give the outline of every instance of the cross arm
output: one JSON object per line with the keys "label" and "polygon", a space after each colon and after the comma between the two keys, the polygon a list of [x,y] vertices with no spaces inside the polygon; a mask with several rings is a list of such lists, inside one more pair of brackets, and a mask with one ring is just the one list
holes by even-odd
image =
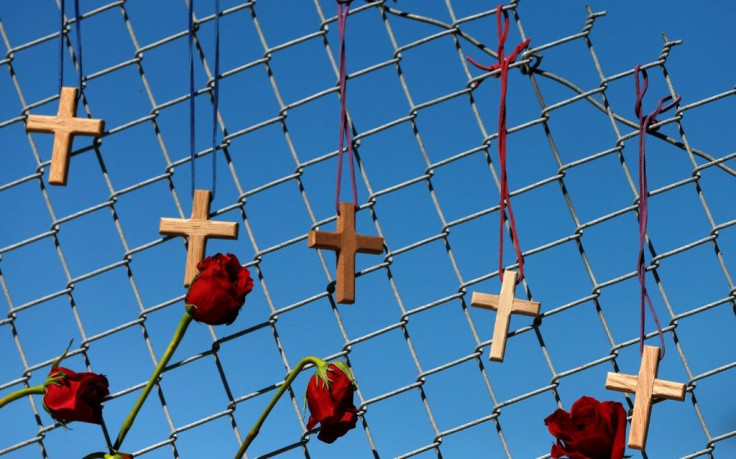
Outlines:
{"label": "cross arm", "polygon": [[608,371],[605,386],[606,389],[627,393],[633,393],[636,391],[637,381],[637,376],[632,375],[609,372]]}
{"label": "cross arm", "polygon": [[685,384],[657,379],[654,380],[653,395],[658,398],[683,401],[685,397],[685,391],[686,387]]}
{"label": "cross arm", "polygon": [[84,134],[88,135],[101,136],[104,130],[104,120],[99,119],[79,118],[61,118],[57,116],[35,115],[28,115],[27,119],[26,130],[32,132],[49,133],[64,132],[74,134]]}
{"label": "cross arm", "polygon": [[308,248],[325,249],[340,250],[342,244],[341,237],[341,233],[337,232],[310,231],[308,234]]}
{"label": "cross arm", "polygon": [[538,302],[531,301],[519,299],[514,299],[512,306],[512,311],[517,314],[535,317],[539,315],[540,311],[541,304]]}
{"label": "cross arm", "polygon": [[163,235],[172,236],[180,236],[184,235],[195,236],[205,236],[211,238],[220,238],[235,239],[238,235],[238,224],[235,222],[222,222],[206,220],[197,220],[195,219],[187,220],[168,218],[161,218],[160,222],[159,233]]}
{"label": "cross arm", "polygon": [[383,254],[383,238],[375,236],[369,236],[357,234],[356,237],[356,251],[361,253],[374,254]]}
{"label": "cross arm", "polygon": [[[513,313],[534,317],[539,316],[541,304],[533,301],[518,299],[513,299],[512,308]],[[500,299],[499,295],[492,295],[474,291],[471,300],[471,305],[477,307],[485,309],[497,310]]]}
{"label": "cross arm", "polygon": [[[686,388],[685,384],[658,379],[654,379],[652,394],[656,398],[683,401],[685,397],[685,392]],[[637,377],[632,375],[609,372],[606,379],[606,389],[628,393],[635,393],[637,384]]]}
{"label": "cross arm", "polygon": [[475,307],[483,308],[484,309],[497,310],[498,308],[500,298],[498,295],[494,295],[478,292],[473,292],[471,300],[471,305]]}

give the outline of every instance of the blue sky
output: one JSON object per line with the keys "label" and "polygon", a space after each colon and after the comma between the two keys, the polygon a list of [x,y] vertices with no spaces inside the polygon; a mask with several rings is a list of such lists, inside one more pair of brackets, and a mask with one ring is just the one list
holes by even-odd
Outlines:
{"label": "blue sky", "polygon": [[[495,313],[469,307],[471,291],[497,294],[498,233],[498,191],[492,171],[498,172],[497,145],[479,149],[497,127],[499,81],[489,78],[472,93],[439,100],[464,89],[480,70],[464,67],[457,50],[487,65],[495,61],[466,39],[434,35],[456,20],[462,33],[496,50],[495,15],[478,15],[497,6],[482,0],[399,0],[385,16],[373,5],[348,18],[348,106],[359,140],[359,195],[358,230],[384,237],[389,256],[359,255],[356,305],[334,305],[324,292],[334,273],[334,254],[307,249],[306,234],[316,223],[333,218],[339,106],[335,71],[324,43],[337,56],[337,27],[333,20],[322,38],[320,23],[335,16],[334,0],[258,0],[250,10],[235,0],[222,0],[220,111],[230,142],[226,153],[219,151],[213,218],[241,223],[238,241],[209,241],[207,253],[232,252],[249,265],[257,284],[235,324],[224,328],[193,324],[172,362],[184,362],[164,374],[159,395],[154,390],[122,448],[148,458],[232,457],[238,446],[233,423],[243,438],[290,367],[306,356],[346,355],[358,381],[357,403],[369,402],[357,428],[331,446],[315,441],[282,452],[280,458],[397,457],[431,445],[439,435],[442,443],[412,457],[479,458],[545,456],[553,442],[542,420],[558,406],[552,384],[565,409],[582,395],[627,403],[624,395],[603,388],[610,361],[579,369],[619,351],[615,361],[622,373],[638,372],[638,284],[634,276],[638,234],[634,212],[637,147],[635,128],[614,122],[624,139],[622,152],[593,156],[617,146],[611,118],[585,99],[552,109],[547,122],[552,144],[540,122],[508,135],[508,170],[521,246],[525,252],[526,286],[546,314],[535,329],[529,317],[513,317],[504,363],[487,360]],[[158,218],[190,216],[191,200],[188,135],[187,6],[183,0],[82,1],[82,43],[88,107],[93,117],[105,119],[107,134],[96,149],[89,138],[75,138],[68,187],[50,187],[36,172],[50,157],[52,135],[25,134],[17,83],[32,114],[55,114],[58,88],[58,40],[42,39],[58,31],[58,5],[52,0],[0,3],[5,61],[0,66],[0,219],[0,310],[9,311],[0,322],[0,396],[45,379],[51,361],[74,339],[67,367],[107,374],[115,397],[104,405],[105,423],[113,438],[146,379],[166,347],[183,311],[184,244],[182,238],[160,239]],[[649,135],[650,235],[659,266],[646,278],[658,314],[666,326],[678,315],[659,374],[662,379],[697,383],[684,402],[656,403],[649,432],[649,457],[683,457],[706,448],[711,439],[736,430],[736,404],[730,392],[736,381],[734,346],[733,277],[736,248],[736,176],[702,157]],[[606,78],[658,60],[663,45],[662,32],[683,44],[673,47],[666,63],[667,76],[685,106],[734,89],[734,11],[729,1],[593,2],[591,9],[608,13],[596,20],[589,39]],[[11,459],[43,456],[37,441],[15,448],[43,431],[47,457],[78,457],[106,447],[101,428],[74,422],[68,431],[55,427],[37,399],[18,401],[0,411],[0,449]],[[680,127],[671,122],[659,131],[717,160],[735,152],[732,95],[683,111]],[[560,77],[587,92],[599,88],[601,79],[585,41],[580,37],[545,50],[535,80],[548,108],[577,94],[552,77]],[[522,0],[516,10],[534,49],[579,33],[586,22],[585,2]],[[255,458],[299,442],[304,432],[302,397],[309,375],[305,372],[277,406],[248,453]],[[540,119],[542,110],[530,78],[515,68],[509,74],[508,129]],[[609,81],[604,94],[615,113],[633,122],[634,78],[629,75]],[[196,151],[211,148],[212,105],[206,92],[196,97]],[[644,108],[647,113],[670,91],[661,68],[652,68]],[[214,58],[214,21],[206,21],[197,32],[209,70]],[[197,160],[197,188],[211,187],[210,154]],[[716,458],[736,453],[734,437],[715,443]],[[214,0],[196,0],[197,18],[213,14]],[[195,62],[195,87],[205,88],[207,74],[200,59]],[[523,40],[513,19],[506,50]],[[77,84],[67,52],[65,85]],[[506,239],[504,262],[514,264],[510,240]],[[721,164],[736,170],[736,159]]]}

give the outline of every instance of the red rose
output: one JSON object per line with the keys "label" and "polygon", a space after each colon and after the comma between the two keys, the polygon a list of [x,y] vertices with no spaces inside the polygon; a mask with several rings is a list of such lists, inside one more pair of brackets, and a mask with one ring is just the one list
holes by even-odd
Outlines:
{"label": "red rose", "polygon": [[331,364],[321,373],[319,369],[308,382],[306,397],[311,415],[307,426],[308,430],[314,428],[318,422],[322,425],[317,439],[330,444],[356,426],[357,418],[357,410],[353,404],[354,387],[352,378],[349,374],[349,370],[341,361],[337,364]]}
{"label": "red rose", "polygon": [[626,413],[622,405],[617,402],[600,402],[594,398],[583,396],[574,403],[570,413],[559,408],[544,420],[551,434],[557,438],[557,443],[552,447],[551,454],[552,458],[559,458],[566,455],[571,459],[622,459],[625,451]]}
{"label": "red rose", "polygon": [[102,420],[102,408],[101,403],[109,393],[107,377],[93,373],[77,373],[64,367],[57,367],[50,372],[49,377],[59,379],[46,385],[44,389],[43,403],[45,408],[54,419],[61,422],[79,421],[100,424]]}
{"label": "red rose", "polygon": [[232,254],[223,255],[218,253],[213,257],[207,257],[200,262],[197,267],[200,272],[191,285],[186,296],[185,301],[190,313],[197,321],[212,325],[229,324],[234,321],[245,301],[245,296],[253,289],[253,281],[248,270],[241,266],[236,256]]}

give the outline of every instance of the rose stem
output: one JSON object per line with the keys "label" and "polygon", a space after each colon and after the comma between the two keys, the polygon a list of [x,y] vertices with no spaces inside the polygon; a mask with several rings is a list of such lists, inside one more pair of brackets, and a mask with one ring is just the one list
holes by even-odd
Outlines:
{"label": "rose stem", "polygon": [[289,374],[266,408],[263,412],[258,420],[248,434],[245,440],[241,445],[234,458],[239,459],[244,455],[246,450],[258,434],[262,425],[280,398],[301,371],[306,364],[311,363],[319,368],[328,365],[324,360],[311,356],[309,356],[302,359],[297,365]]}
{"label": "rose stem", "polygon": [[170,360],[181,341],[187,329],[193,318],[188,312],[185,312],[181,320],[171,341],[148,382],[133,408],[123,423],[113,448],[114,451],[118,451],[127,433],[132,426],[135,419],[143,404],[159,377]]}
{"label": "rose stem", "polygon": [[44,385],[38,385],[19,390],[15,392],[11,393],[0,399],[0,409],[7,404],[28,395],[37,394],[44,394]]}

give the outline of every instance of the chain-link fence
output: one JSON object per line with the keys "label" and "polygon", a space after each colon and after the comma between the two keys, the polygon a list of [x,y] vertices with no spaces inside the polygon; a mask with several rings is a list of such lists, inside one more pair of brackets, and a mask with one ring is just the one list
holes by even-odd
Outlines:
{"label": "chain-link fence", "polygon": [[[209,241],[209,252],[235,252],[257,279],[239,319],[228,328],[193,325],[122,447],[140,457],[230,457],[288,372],[305,355],[347,360],[358,382],[359,427],[331,446],[319,443],[306,429],[301,397],[309,375],[300,376],[248,452],[250,457],[534,457],[547,455],[553,440],[541,421],[557,407],[568,408],[581,395],[620,401],[631,411],[634,399],[603,389],[606,371],[638,372],[638,284],[635,276],[638,120],[634,117],[633,60],[595,52],[596,27],[606,14],[579,4],[562,6],[578,13],[544,17],[550,9],[529,1],[504,6],[512,17],[511,46],[531,36],[531,47],[511,66],[508,98],[509,178],[527,275],[517,294],[543,303],[539,318],[513,317],[504,363],[488,362],[494,313],[469,307],[471,291],[499,293],[497,269],[499,173],[497,154],[498,81],[468,65],[465,57],[495,63],[495,6],[486,2],[353,2],[348,22],[348,105],[359,168],[358,232],[385,237],[383,256],[358,256],[357,301],[353,307],[334,303],[334,255],[306,248],[307,231],[334,225],[333,193],[338,120],[336,15],[333,0],[226,2],[221,14],[220,159],[212,219],[240,222],[239,241]],[[158,236],[159,217],[188,217],[191,208],[188,145],[187,3],[182,0],[82,2],[85,94],[79,112],[107,121],[101,139],[75,138],[67,188],[47,186],[52,136],[24,132],[26,114],[55,114],[57,103],[58,4],[49,1],[18,9],[2,4],[0,31],[6,52],[0,64],[2,166],[0,170],[0,284],[6,317],[0,321],[1,395],[42,382],[70,338],[75,339],[66,366],[107,374],[113,394],[105,404],[103,427],[73,423],[67,432],[31,396],[2,409],[0,455],[11,457],[75,457],[106,448],[163,352],[183,309],[183,239]],[[683,92],[683,103],[647,137],[650,180],[649,283],[668,346],[659,377],[687,384],[686,402],[655,403],[647,450],[651,457],[728,457],[736,451],[736,404],[729,393],[736,380],[733,334],[735,289],[731,273],[736,242],[736,154],[728,115],[736,90],[725,86],[696,99]],[[199,187],[208,182],[210,147],[214,21],[212,1],[196,2],[196,98]],[[665,66],[678,41],[665,39],[660,53],[641,63],[653,79],[645,104],[677,91]],[[73,15],[68,16],[63,40],[77,66]],[[505,263],[514,267],[514,255],[506,243]],[[648,338],[658,339],[649,319]],[[610,59],[617,73],[603,71]],[[525,13],[536,19],[523,28]]]}

